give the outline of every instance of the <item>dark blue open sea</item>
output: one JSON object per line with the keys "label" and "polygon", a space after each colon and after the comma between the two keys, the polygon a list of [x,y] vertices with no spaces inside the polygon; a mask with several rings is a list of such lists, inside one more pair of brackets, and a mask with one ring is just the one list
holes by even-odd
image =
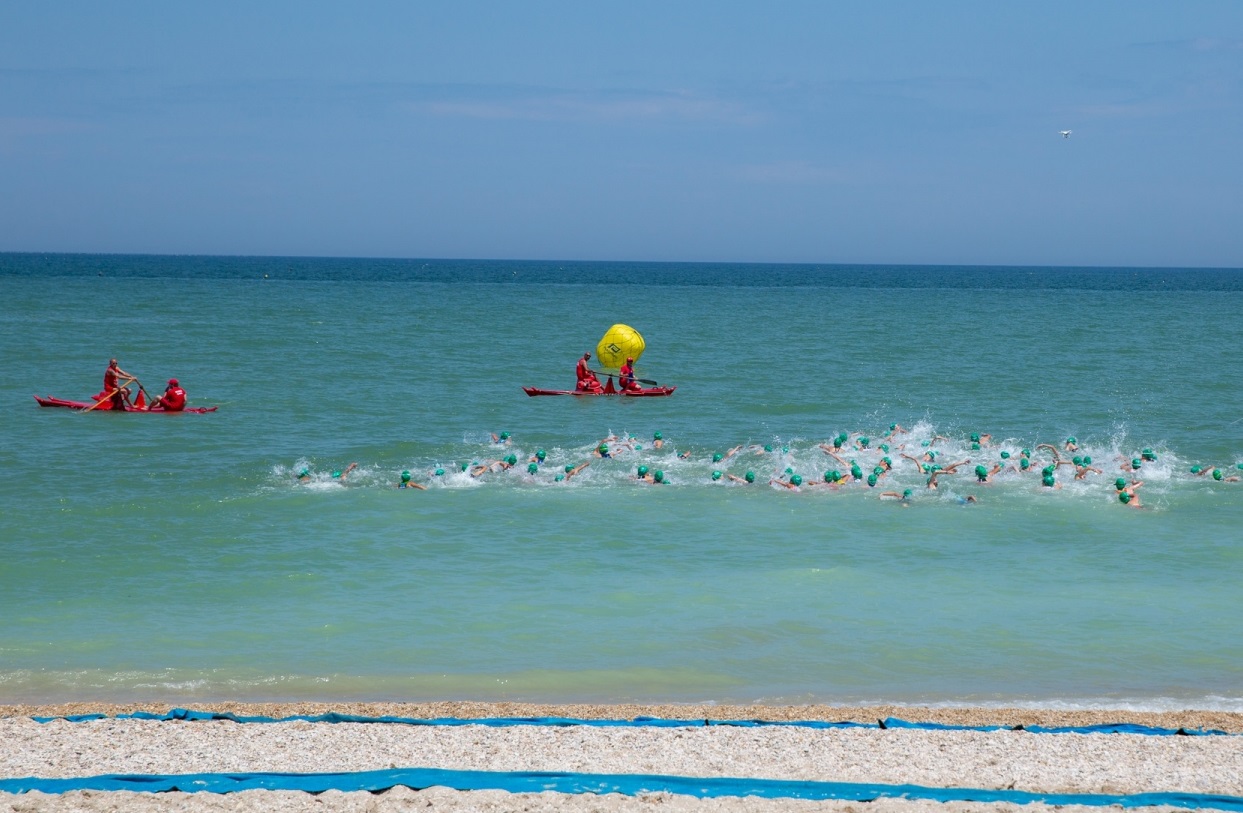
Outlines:
{"label": "dark blue open sea", "polygon": [[[184,704],[230,699],[814,702],[1243,709],[1243,481],[1243,326],[1243,270],[794,266],[0,254],[0,703],[139,699]],[[647,340],[638,376],[678,387],[670,398],[528,398],[520,387],[572,388],[574,363],[614,322],[634,326]],[[37,407],[33,394],[83,399],[97,392],[109,356],[155,392],[176,376],[207,415],[87,414]],[[865,477],[887,456],[894,464],[877,482],[808,487],[853,460]],[[971,459],[931,490],[917,462],[932,450],[939,465]],[[1142,480],[1138,510],[1117,500],[1114,478]],[[519,465],[475,478],[461,467],[512,456]],[[1045,487],[1040,470],[1053,462],[1050,443],[1065,462]],[[638,465],[666,475],[661,486],[635,480]],[[847,432],[839,463],[819,447]],[[427,490],[394,488],[404,469]],[[586,460],[592,464],[567,482],[555,476]],[[1007,464],[982,484],[973,468]],[[1081,480],[1070,457],[1092,458]],[[1149,449],[1138,473],[1120,469]],[[1035,463],[1025,472],[1016,465],[1026,447]],[[591,454],[608,437],[613,458]],[[769,483],[802,477],[798,491]],[[880,498],[910,488],[910,501]],[[331,474],[357,462],[343,483]]]}

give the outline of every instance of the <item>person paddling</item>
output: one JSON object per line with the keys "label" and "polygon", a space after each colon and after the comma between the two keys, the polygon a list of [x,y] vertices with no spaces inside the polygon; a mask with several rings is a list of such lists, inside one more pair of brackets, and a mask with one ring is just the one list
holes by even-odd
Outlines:
{"label": "person paddling", "polygon": [[111,358],[103,378],[103,392],[94,399],[98,401],[108,399],[110,403],[109,409],[116,410],[125,410],[129,400],[130,390],[126,385],[132,382],[137,382],[136,377],[120,369],[116,358]]}
{"label": "person paddling", "polygon": [[177,379],[169,379],[165,392],[149,409],[157,409],[168,412],[179,412],[184,410],[187,401],[185,390],[181,388]]}
{"label": "person paddling", "polygon": [[588,362],[591,357],[590,351],[584,353],[582,357],[576,365],[576,390],[583,392],[601,392],[602,388],[594,372],[589,369]]}
{"label": "person paddling", "polygon": [[635,377],[635,373],[633,365],[634,361],[633,357],[627,357],[624,364],[619,369],[619,383],[623,391],[636,391],[641,389]]}

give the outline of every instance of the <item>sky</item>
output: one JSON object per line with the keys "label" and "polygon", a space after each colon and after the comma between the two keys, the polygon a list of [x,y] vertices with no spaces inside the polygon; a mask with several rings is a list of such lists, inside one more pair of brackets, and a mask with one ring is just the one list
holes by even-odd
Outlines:
{"label": "sky", "polygon": [[667,2],[321,2],[47,2],[0,3],[0,251],[662,261],[1243,267],[1243,3],[1232,0],[1049,2]]}

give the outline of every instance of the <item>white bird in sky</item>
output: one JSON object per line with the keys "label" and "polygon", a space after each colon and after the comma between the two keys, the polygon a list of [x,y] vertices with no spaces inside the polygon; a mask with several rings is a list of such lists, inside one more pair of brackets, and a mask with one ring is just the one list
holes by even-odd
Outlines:
{"label": "white bird in sky", "polygon": [[1060,135],[1064,138],[1069,138],[1073,130],[1059,130]]}

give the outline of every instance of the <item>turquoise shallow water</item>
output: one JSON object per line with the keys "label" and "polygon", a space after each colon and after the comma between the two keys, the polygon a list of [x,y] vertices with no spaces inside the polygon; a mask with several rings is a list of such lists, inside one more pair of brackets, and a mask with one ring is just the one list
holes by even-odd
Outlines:
{"label": "turquoise shallow water", "polygon": [[[1191,476],[1191,465],[1213,465],[1232,475],[1243,458],[1240,347],[1243,270],[901,268],[0,255],[0,395],[7,430],[0,451],[0,702],[88,699],[454,699],[897,702],[1243,708],[1242,484]],[[615,321],[634,325],[648,340],[638,374],[679,388],[666,399],[526,398],[519,386],[570,387],[574,362]],[[1103,473],[1078,482],[1063,467],[1055,490],[1014,471],[977,486],[967,465],[934,493],[900,452],[919,453],[933,437],[944,458],[984,460],[1074,435]],[[112,415],[37,408],[31,393],[83,398],[97,391],[109,355],[149,386],[177,375],[195,405],[220,405],[214,415]],[[879,439],[894,421],[912,430],[890,442],[895,468],[879,485],[790,491],[765,484],[789,468],[811,481],[837,465],[817,447],[842,430]],[[1121,507],[1110,486],[1119,464],[1149,446],[1159,458],[1142,469],[1144,510]],[[760,475],[756,486],[711,482],[711,454],[746,445],[723,469]],[[605,461],[589,457],[600,438],[633,434],[641,448]],[[473,480],[459,465],[514,453],[524,464]],[[668,487],[635,484],[638,463],[667,472]],[[592,458],[592,466],[566,484],[553,473]],[[916,492],[909,507],[877,497],[893,488]],[[403,468],[428,491],[393,489]],[[542,448],[549,462],[533,477],[524,462]],[[851,453],[868,471],[883,454],[871,449]],[[972,451],[969,433],[992,433],[992,445]],[[330,472],[358,462],[343,487]],[[498,431],[513,433],[507,448],[490,443]]]}

